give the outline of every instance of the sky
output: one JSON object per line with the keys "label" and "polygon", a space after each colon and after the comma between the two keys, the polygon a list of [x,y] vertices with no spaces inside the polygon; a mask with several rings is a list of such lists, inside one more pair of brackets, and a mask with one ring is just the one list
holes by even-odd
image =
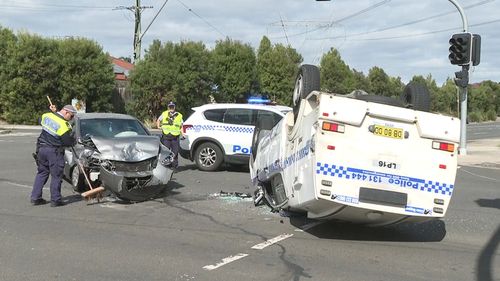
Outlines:
{"label": "sky", "polygon": [[[321,57],[333,47],[339,51],[343,59],[350,67],[366,74],[374,66],[382,67],[390,76],[399,77],[406,83],[415,75],[431,75],[440,86],[461,67],[449,64],[448,56],[449,40],[452,34],[463,32],[462,18],[451,0],[333,0],[329,1],[299,0],[216,0],[209,1],[192,0],[141,0],[140,5],[145,7],[142,12],[142,32],[157,15],[150,27],[142,36],[142,55],[153,40],[180,42],[184,40],[201,41],[210,49],[214,47],[217,41],[228,38],[250,44],[256,50],[262,37],[266,36],[274,43],[289,45],[303,55],[304,63],[319,65]],[[77,1],[49,0],[0,0],[0,26],[19,32],[28,32],[51,38],[82,37],[96,41],[109,54],[116,57],[133,57],[134,14],[127,8],[135,5],[136,0],[81,0]],[[481,64],[471,69],[471,83],[489,80],[500,82],[500,0],[456,0],[465,11],[469,32],[482,35]],[[157,14],[166,1],[164,8]]]}

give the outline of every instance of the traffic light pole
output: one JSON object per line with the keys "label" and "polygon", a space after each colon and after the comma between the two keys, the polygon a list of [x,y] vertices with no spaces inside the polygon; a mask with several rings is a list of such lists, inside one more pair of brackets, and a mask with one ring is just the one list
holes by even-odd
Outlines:
{"label": "traffic light pole", "polygon": [[459,85],[460,93],[460,106],[461,132],[460,136],[459,153],[461,155],[466,155],[467,153],[466,142],[466,135],[467,113],[467,107],[468,91],[467,87],[468,81],[468,76],[469,65],[465,65],[467,66],[462,66],[462,72],[468,75],[464,79],[464,84],[467,84],[463,87]]}
{"label": "traffic light pole", "polygon": [[[460,155],[467,155],[466,138],[466,132],[467,110],[467,86],[463,87],[459,87],[461,95],[460,96],[460,115],[461,129],[460,138],[459,149],[458,151]],[[468,32],[468,23],[467,18],[462,8],[457,1],[453,0],[447,0],[450,2],[456,7],[460,14],[462,19],[463,27],[463,32]],[[462,71],[468,74],[469,65],[465,66],[462,66]],[[467,78],[467,84],[468,82],[468,76]]]}

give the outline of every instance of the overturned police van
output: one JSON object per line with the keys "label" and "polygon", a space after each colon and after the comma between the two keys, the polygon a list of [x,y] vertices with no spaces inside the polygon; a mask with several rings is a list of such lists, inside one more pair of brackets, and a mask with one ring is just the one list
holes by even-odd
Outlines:
{"label": "overturned police van", "polygon": [[442,217],[446,214],[453,192],[457,168],[457,150],[460,134],[460,121],[456,118],[428,112],[430,107],[429,92],[424,85],[409,83],[399,99],[368,94],[359,90],[348,95],[342,95],[320,91],[320,80],[318,67],[304,64],[300,69],[293,94],[294,110],[274,126],[269,120],[260,119],[254,131],[250,164],[251,179],[256,188],[255,203],[265,202],[275,211],[282,209],[307,213],[309,218],[320,219],[335,219],[371,225],[386,225],[409,221],[424,221]]}

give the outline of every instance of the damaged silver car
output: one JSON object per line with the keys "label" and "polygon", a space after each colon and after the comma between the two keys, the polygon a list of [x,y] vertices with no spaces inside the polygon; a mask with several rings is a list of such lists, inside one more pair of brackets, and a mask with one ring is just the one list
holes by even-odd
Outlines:
{"label": "damaged silver car", "polygon": [[64,174],[66,178],[77,192],[83,192],[89,189],[84,176],[78,166],[78,159],[83,166],[85,172],[93,187],[102,186],[122,200],[131,201],[144,201],[158,196],[164,189],[166,184],[170,181],[173,171],[170,167],[173,156],[169,149],[162,145],[158,136],[153,135],[135,118],[129,115],[109,113],[86,113],[75,116],[73,128],[77,142],[73,150],[68,148],[65,152],[65,161]]}

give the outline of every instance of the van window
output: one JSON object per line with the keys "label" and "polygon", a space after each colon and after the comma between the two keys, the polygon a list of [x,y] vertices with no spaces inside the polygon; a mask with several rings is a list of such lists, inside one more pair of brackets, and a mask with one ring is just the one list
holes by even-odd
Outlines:
{"label": "van window", "polygon": [[249,109],[232,108],[228,108],[226,112],[224,118],[224,123],[234,124],[239,125],[250,125],[250,126],[254,125],[253,118],[253,110]]}
{"label": "van window", "polygon": [[212,121],[216,122],[220,122],[222,123],[224,119],[224,115],[226,111],[226,109],[214,109],[210,110],[207,110],[203,113],[206,119]]}
{"label": "van window", "polygon": [[258,113],[257,120],[257,124],[262,124],[259,126],[264,126],[260,129],[264,129],[269,130],[273,128],[282,118],[282,116],[276,113],[270,111],[264,110],[259,110]]}

